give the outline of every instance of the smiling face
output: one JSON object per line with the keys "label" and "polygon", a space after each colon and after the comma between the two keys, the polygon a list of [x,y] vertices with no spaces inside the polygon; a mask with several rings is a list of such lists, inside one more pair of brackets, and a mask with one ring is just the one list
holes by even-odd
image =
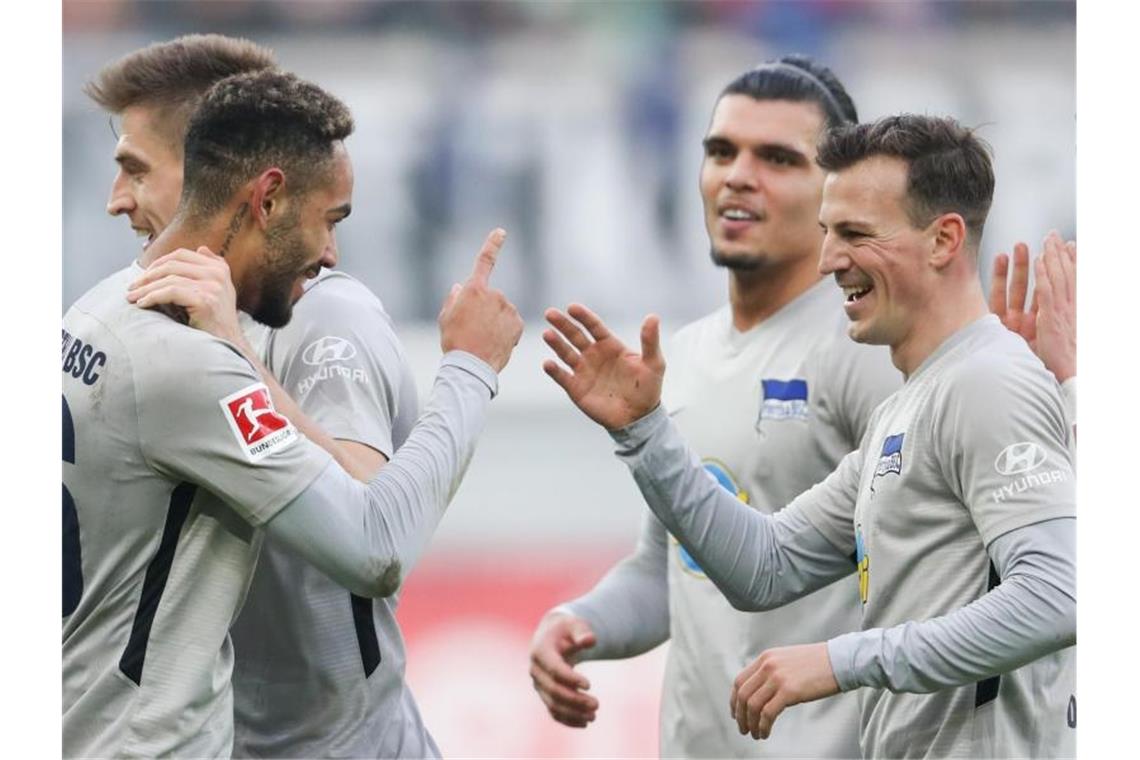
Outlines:
{"label": "smiling face", "polygon": [[316,277],[322,267],[335,267],[338,257],[335,233],[335,226],[350,214],[353,179],[351,163],[343,143],[337,143],[325,178],[302,195],[292,197],[276,217],[266,226],[259,264],[250,269],[238,287],[238,305],[256,320],[271,327],[281,327],[290,321],[293,306],[303,294],[305,280]]}
{"label": "smiling face", "polygon": [[113,216],[126,215],[132,228],[142,237],[144,250],[167,225],[173,217],[178,205],[182,188],[182,155],[177,143],[169,136],[154,107],[138,105],[123,110],[121,121],[121,135],[115,149],[115,160],[119,168],[112,185],[106,211]]}
{"label": "smiling face", "polygon": [[931,227],[919,228],[914,226],[906,211],[907,163],[901,159],[876,155],[826,177],[819,217],[820,226],[825,232],[820,261],[820,274],[832,274],[846,296],[845,310],[850,320],[849,335],[858,342],[899,347],[921,326],[919,320],[924,308],[936,294],[937,279],[930,261],[936,242]]}
{"label": "smiling face", "polygon": [[745,270],[777,268],[817,256],[821,239],[817,219],[825,173],[815,164],[816,143],[825,122],[817,104],[782,100],[758,100],[746,95],[728,94],[718,100],[704,143],[705,154],[700,173],[700,187],[713,259],[718,265]]}

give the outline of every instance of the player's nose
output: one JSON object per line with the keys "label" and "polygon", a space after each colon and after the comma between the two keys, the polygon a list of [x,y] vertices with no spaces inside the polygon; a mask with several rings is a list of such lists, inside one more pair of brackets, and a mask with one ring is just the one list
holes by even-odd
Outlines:
{"label": "player's nose", "polygon": [[759,179],[757,167],[750,154],[746,151],[741,151],[733,161],[725,177],[725,185],[734,191],[741,192],[755,190],[759,185]]}
{"label": "player's nose", "polygon": [[821,246],[818,270],[821,275],[827,275],[850,268],[851,262],[842,243],[833,235],[827,233]]}
{"label": "player's nose", "polygon": [[112,216],[117,216],[121,214],[128,214],[136,209],[136,203],[132,193],[129,192],[123,179],[121,173],[116,179],[112,186],[110,196],[106,208],[107,213]]}
{"label": "player's nose", "polygon": [[337,265],[339,258],[339,252],[334,238],[324,249],[320,261],[321,266],[325,268],[332,268]]}

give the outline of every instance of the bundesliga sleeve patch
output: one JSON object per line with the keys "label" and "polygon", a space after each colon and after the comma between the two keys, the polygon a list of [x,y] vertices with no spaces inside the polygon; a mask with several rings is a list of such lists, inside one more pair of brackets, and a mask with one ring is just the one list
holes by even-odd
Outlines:
{"label": "bundesliga sleeve patch", "polygon": [[219,402],[227,421],[241,448],[250,462],[258,462],[275,451],[289,446],[299,437],[296,429],[289,420],[275,410],[267,387],[261,383],[255,383],[224,398]]}

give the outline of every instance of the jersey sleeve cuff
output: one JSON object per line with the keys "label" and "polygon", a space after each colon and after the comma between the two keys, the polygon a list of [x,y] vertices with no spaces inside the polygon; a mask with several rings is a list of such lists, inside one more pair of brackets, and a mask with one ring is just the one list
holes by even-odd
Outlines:
{"label": "jersey sleeve cuff", "polygon": [[668,420],[668,416],[663,405],[659,403],[654,409],[644,416],[626,426],[608,431],[618,448],[616,453],[621,454],[632,453],[641,448],[658,431],[663,428]]}
{"label": "jersey sleeve cuff", "polygon": [[498,395],[498,375],[492,367],[480,358],[468,352],[460,350],[450,350],[441,358],[440,369],[449,366],[454,366],[476,377],[486,386],[492,399]]}
{"label": "jersey sleeve cuff", "polygon": [[827,649],[833,673],[840,690],[844,692],[865,686],[882,686],[870,675],[875,663],[874,649],[878,644],[882,629],[868,629],[870,630],[847,633],[831,639],[827,643]]}

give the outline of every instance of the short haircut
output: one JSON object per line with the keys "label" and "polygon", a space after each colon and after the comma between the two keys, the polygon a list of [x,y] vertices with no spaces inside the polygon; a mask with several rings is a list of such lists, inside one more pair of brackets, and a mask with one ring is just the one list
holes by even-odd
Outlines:
{"label": "short haircut", "polygon": [[189,215],[198,218],[209,216],[224,207],[240,185],[272,167],[280,168],[286,175],[290,192],[305,193],[312,182],[322,175],[333,155],[335,143],[348,137],[354,129],[353,119],[347,107],[339,100],[316,85],[276,70],[234,76],[223,80],[211,88],[192,117],[186,134],[182,204]]}
{"label": "short haircut", "polygon": [[720,97],[732,94],[746,95],[758,100],[782,100],[817,103],[824,115],[826,127],[831,127],[858,121],[855,105],[845,89],[833,72],[827,67],[805,55],[788,55],[761,64],[735,78],[722,91]]}
{"label": "short haircut", "polygon": [[959,213],[965,219],[970,245],[976,252],[992,200],[995,180],[989,146],[952,118],[909,114],[884,117],[872,123],[836,127],[826,131],[819,144],[817,163],[827,172],[838,172],[868,158],[883,156],[899,158],[907,162],[907,176],[905,206],[910,222],[917,227],[926,227],[938,214]]}
{"label": "short haircut", "polygon": [[155,43],[127,55],[103,68],[83,89],[105,111],[118,115],[134,105],[156,107],[165,135],[180,149],[189,118],[206,92],[219,81],[232,75],[276,68],[274,52],[249,40],[213,34],[195,34],[160,43]]}

